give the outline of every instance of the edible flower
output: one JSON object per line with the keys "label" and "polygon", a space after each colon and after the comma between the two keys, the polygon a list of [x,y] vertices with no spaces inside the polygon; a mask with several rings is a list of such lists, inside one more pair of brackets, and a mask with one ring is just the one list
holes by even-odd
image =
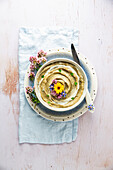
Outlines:
{"label": "edible flower", "polygon": [[57,95],[55,91],[53,90],[52,89],[51,94],[52,96],[56,96]]}
{"label": "edible flower", "polygon": [[55,78],[52,82],[52,84],[56,84],[57,82],[57,80]]}
{"label": "edible flower", "polygon": [[58,84],[54,84],[54,90],[55,90],[57,94],[62,93],[62,92],[64,89],[64,85],[60,84],[62,83],[56,83]]}
{"label": "edible flower", "polygon": [[94,106],[90,104],[88,107],[89,110],[94,110]]}
{"label": "edible flower", "polygon": [[62,94],[60,94],[56,96],[58,97],[56,98],[61,99],[62,98]]}
{"label": "edible flower", "polygon": [[67,95],[65,91],[62,91],[61,95],[64,97]]}
{"label": "edible flower", "polygon": [[49,87],[51,91],[54,90],[54,84],[51,84]]}

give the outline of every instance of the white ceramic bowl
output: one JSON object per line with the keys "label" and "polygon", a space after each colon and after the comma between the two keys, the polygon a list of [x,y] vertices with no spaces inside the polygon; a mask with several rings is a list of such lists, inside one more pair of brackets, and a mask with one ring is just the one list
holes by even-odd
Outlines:
{"label": "white ceramic bowl", "polygon": [[[43,65],[38,71],[35,77],[35,81],[34,83],[36,94],[40,102],[46,107],[51,110],[58,111],[65,111],[70,110],[78,106],[83,100],[86,94],[87,82],[87,78],[85,73],[81,66],[77,64],[77,63],[72,60],[64,58],[55,58],[57,59],[53,59],[49,61],[48,61],[44,64]],[[38,88],[37,81],[38,75],[40,75],[40,73],[43,69],[45,67],[49,65],[49,64],[53,64],[55,62],[60,62],[62,61],[72,64],[80,71],[84,78],[84,89],[83,93],[78,102],[73,105],[69,107],[63,108],[56,108],[52,107],[41,98],[40,92]]]}

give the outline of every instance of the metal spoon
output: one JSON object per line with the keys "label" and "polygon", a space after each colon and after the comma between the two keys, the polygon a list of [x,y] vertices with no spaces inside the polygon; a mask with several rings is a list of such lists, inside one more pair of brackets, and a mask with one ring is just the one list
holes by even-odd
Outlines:
{"label": "metal spoon", "polygon": [[[84,89],[86,90],[86,96],[85,97],[87,105],[88,110],[92,113],[94,112],[95,108],[93,103],[91,99],[90,92],[89,94],[88,88]],[[71,48],[72,54],[74,61],[80,65],[81,67],[80,62],[80,61],[78,57],[77,53],[73,44],[71,44]]]}

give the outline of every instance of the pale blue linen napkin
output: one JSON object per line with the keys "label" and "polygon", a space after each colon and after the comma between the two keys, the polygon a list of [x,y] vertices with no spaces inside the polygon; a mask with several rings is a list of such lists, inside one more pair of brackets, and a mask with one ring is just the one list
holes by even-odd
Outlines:
{"label": "pale blue linen napkin", "polygon": [[20,104],[19,125],[19,143],[33,143],[52,144],[69,143],[75,140],[77,136],[78,123],[78,119],[72,120],[74,121],[64,122],[54,122],[41,117],[41,116],[34,112],[28,103],[25,97],[24,90],[24,80],[25,74],[29,64],[29,57],[33,55],[36,55],[39,50],[42,49],[46,51],[47,50],[55,48],[63,47],[70,48],[71,43],[73,42],[75,46],[78,46],[78,32],[73,29],[69,28],[40,28],[42,29],[36,28],[20,28],[19,35],[19,81],[20,93],[19,98]]}

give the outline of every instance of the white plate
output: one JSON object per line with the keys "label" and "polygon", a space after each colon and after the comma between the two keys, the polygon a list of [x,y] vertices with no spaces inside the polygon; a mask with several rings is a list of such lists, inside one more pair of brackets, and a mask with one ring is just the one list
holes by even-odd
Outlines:
{"label": "white plate", "polygon": [[[35,104],[32,102],[31,101],[28,94],[27,95],[25,90],[26,100],[27,98],[28,102],[32,108],[36,113],[41,115],[43,117],[50,120],[57,121],[69,121],[81,116],[82,115],[88,110],[85,100],[85,99],[83,100],[81,104],[73,109],[72,109],[68,111],[60,112],[56,112],[49,109],[43,106],[41,103],[36,106],[36,108],[35,109]],[[88,87],[92,101],[94,102],[97,92],[97,79],[94,67],[93,67],[89,61],[84,55],[80,54],[78,54],[81,64],[82,67],[86,74],[88,81]],[[70,50],[62,48],[63,49],[49,50],[47,53],[47,60],[50,60],[56,58],[67,58],[73,60],[72,55]],[[25,76],[24,85],[24,90],[25,88],[25,87],[30,86],[30,82],[28,76],[30,70],[28,66],[28,69]]]}

